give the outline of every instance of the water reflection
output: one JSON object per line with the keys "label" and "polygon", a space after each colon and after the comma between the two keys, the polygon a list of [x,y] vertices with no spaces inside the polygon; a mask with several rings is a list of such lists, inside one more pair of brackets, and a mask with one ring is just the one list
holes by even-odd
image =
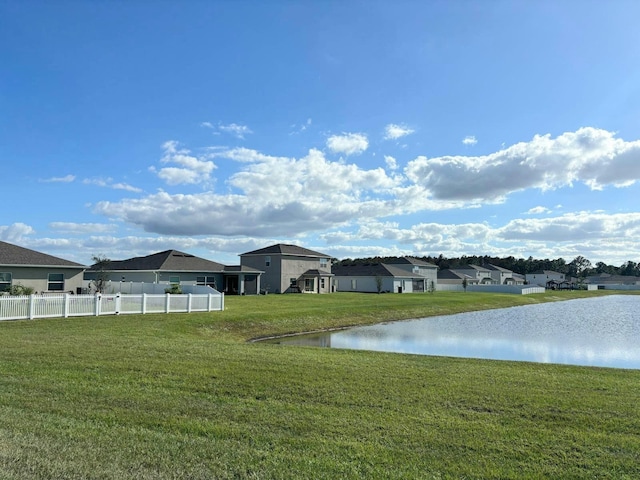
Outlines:
{"label": "water reflection", "polygon": [[281,339],[278,343],[444,356],[539,362],[640,369],[640,296],[624,296],[620,295],[558,302],[389,323],[334,332]]}

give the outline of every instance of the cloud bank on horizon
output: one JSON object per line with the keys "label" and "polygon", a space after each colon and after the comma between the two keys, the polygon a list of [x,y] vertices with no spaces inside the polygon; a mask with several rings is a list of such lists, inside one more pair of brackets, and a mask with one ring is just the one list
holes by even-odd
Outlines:
{"label": "cloud bank on horizon", "polygon": [[[638,195],[640,191],[640,64],[634,51],[608,48],[609,43],[633,45],[640,35],[630,20],[635,4],[593,5],[578,12],[568,6],[545,4],[480,8],[472,13],[456,5],[377,5],[362,13],[353,5],[297,6],[278,1],[247,13],[235,5],[187,5],[179,13],[165,4],[151,12],[142,5],[118,5],[116,9],[78,7],[72,14],[83,21],[70,24],[68,7],[51,5],[37,12],[27,5],[0,5],[0,16],[14,20],[0,36],[9,47],[0,56],[0,63],[9,66],[3,97],[8,116],[0,121],[0,149],[7,198],[21,199],[0,212],[0,239],[86,264],[97,253],[120,259],[176,248],[224,263],[235,263],[239,253],[277,242],[296,243],[340,258],[397,255],[484,255],[571,259],[579,255],[614,265],[640,260]],[[299,19],[316,17],[318,31],[300,28]],[[598,34],[567,37],[567,25]],[[122,26],[122,36],[105,41],[114,26]],[[380,25],[396,36],[379,37]],[[87,52],[102,62],[87,62]],[[346,19],[343,26],[335,23],[336,15]],[[51,34],[66,28],[67,36]]]}

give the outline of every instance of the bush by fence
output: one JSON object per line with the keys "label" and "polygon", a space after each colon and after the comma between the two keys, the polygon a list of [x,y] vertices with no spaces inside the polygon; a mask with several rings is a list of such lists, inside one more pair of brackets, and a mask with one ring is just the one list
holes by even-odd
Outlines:
{"label": "bush by fence", "polygon": [[212,294],[201,294],[172,295],[168,294],[104,294],[88,295],[54,294],[19,296],[0,296],[0,320],[14,320],[58,317],[130,314],[163,313],[181,312],[186,313],[208,311],[224,311],[224,295],[220,293]]}

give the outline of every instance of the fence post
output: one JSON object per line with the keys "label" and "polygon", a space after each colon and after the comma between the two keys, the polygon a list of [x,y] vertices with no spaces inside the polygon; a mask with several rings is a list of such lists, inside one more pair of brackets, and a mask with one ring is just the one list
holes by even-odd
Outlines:
{"label": "fence post", "polygon": [[224,292],[221,292],[220,307],[220,311],[224,311],[224,300],[225,296]]}
{"label": "fence post", "polygon": [[165,313],[170,313],[170,299],[171,295],[170,293],[166,293],[165,309]]}
{"label": "fence post", "polygon": [[146,314],[147,306],[147,295],[146,293],[142,293],[142,314]]}
{"label": "fence post", "polygon": [[191,313],[192,309],[192,295],[190,292],[188,295],[187,309],[187,313]]}
{"label": "fence post", "polygon": [[35,295],[31,294],[29,297],[29,309],[28,315],[29,313],[29,319],[32,320],[35,318],[34,311],[34,309]]}
{"label": "fence post", "polygon": [[99,316],[101,313],[101,302],[102,296],[100,293],[96,293],[95,298],[95,316]]}
{"label": "fence post", "polygon": [[212,294],[209,293],[208,295],[207,306],[207,310],[208,312],[212,311]]}
{"label": "fence post", "polygon": [[122,293],[118,292],[115,297],[115,314],[118,315],[120,314],[121,306],[121,294]]}
{"label": "fence post", "polygon": [[64,318],[68,318],[69,314],[69,305],[70,295],[67,293],[65,293],[64,296],[63,315]]}

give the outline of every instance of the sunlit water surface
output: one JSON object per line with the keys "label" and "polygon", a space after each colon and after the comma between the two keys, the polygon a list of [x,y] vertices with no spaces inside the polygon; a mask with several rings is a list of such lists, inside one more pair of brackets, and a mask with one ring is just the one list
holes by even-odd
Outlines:
{"label": "sunlit water surface", "polygon": [[524,306],[388,323],[320,334],[291,337],[277,340],[277,343],[417,354],[489,359],[640,369],[640,296],[619,295]]}

